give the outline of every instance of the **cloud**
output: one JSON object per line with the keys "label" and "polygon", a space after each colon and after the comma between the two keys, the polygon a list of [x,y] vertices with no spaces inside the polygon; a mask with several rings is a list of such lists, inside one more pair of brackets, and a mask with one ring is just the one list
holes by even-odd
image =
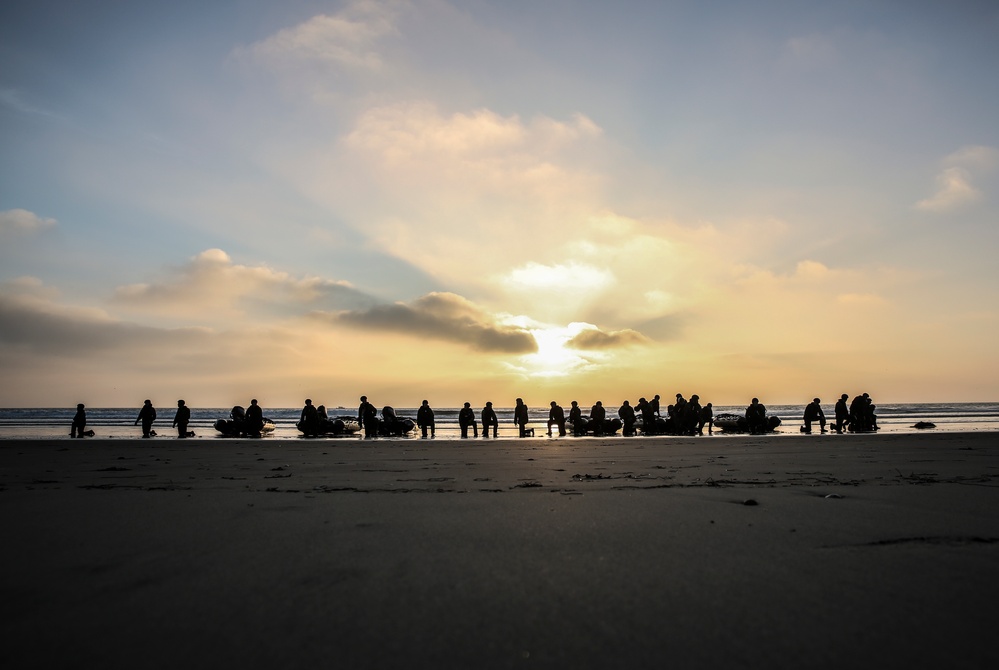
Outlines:
{"label": "cloud", "polygon": [[341,312],[327,317],[334,323],[347,325],[357,328],[391,332],[412,337],[426,337],[460,343],[480,351],[517,354],[530,353],[537,350],[537,344],[531,333],[520,327],[505,325],[465,298],[449,293],[431,293],[408,304],[399,303],[377,306],[362,310]]}
{"label": "cloud", "polygon": [[237,315],[292,314],[318,309],[358,308],[375,304],[375,300],[347,282],[313,277],[297,278],[269,267],[234,264],[226,252],[220,249],[209,249],[199,254],[161,283],[143,283],[120,286],[115,293],[114,302],[119,306],[165,315],[208,316],[227,319]]}
{"label": "cloud", "polygon": [[966,169],[959,167],[950,167],[943,170],[937,177],[937,192],[931,197],[917,202],[915,208],[928,211],[945,211],[976,201],[981,197],[981,193],[970,184],[970,173]]}
{"label": "cloud", "polygon": [[530,290],[543,289],[554,289],[560,292],[600,289],[613,284],[615,280],[613,273],[606,269],[574,261],[549,265],[531,262],[513,269],[499,280],[509,285]]}
{"label": "cloud", "polygon": [[637,331],[628,329],[606,332],[596,328],[591,328],[582,331],[567,342],[566,347],[581,350],[601,350],[625,347],[650,343],[649,338]]}
{"label": "cloud", "polygon": [[933,196],[916,202],[915,207],[920,210],[936,212],[952,210],[979,200],[983,195],[973,182],[973,176],[993,169],[999,162],[999,150],[984,145],[973,145],[964,147],[949,155],[943,160],[944,168],[936,177],[937,189]]}
{"label": "cloud", "polygon": [[377,70],[383,66],[382,58],[374,48],[379,38],[396,33],[393,7],[396,3],[376,2],[372,0],[362,0],[351,4],[335,15],[318,15],[293,27],[284,29],[269,37],[237,51],[237,55],[249,55],[272,65],[293,65],[297,63],[310,62],[364,70]]}
{"label": "cloud", "polygon": [[38,217],[35,213],[22,209],[13,209],[0,212],[0,232],[27,233],[32,233],[51,228],[57,225],[56,219]]}

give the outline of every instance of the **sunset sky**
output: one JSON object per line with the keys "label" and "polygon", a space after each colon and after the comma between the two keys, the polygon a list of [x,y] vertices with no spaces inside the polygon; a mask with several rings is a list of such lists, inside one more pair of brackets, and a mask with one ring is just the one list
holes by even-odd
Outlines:
{"label": "sunset sky", "polygon": [[0,10],[0,406],[139,406],[147,396],[158,405],[227,406],[258,397],[263,406],[354,405],[363,392],[379,406],[514,404],[628,399],[681,392],[718,404],[793,403],[868,391],[878,402],[999,401],[999,75],[999,3],[963,1],[760,2],[524,0],[212,1],[11,1]]}

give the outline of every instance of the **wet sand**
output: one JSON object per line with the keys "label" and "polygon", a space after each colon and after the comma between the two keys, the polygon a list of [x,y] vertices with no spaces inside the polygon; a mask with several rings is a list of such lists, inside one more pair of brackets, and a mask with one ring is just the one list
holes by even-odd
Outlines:
{"label": "wet sand", "polygon": [[994,640],[999,610],[999,433],[713,438],[636,438],[632,440],[354,441],[45,440],[0,442],[0,518],[6,539],[0,562],[5,624],[4,666],[13,668],[76,665],[108,667],[496,667],[993,667],[999,656]]}

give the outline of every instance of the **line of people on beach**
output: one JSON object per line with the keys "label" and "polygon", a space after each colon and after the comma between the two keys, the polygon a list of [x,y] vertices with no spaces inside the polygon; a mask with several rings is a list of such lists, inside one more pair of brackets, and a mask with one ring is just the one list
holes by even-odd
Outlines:
{"label": "line of people on beach", "polygon": [[[602,401],[596,401],[585,416],[577,400],[572,400],[568,414],[555,400],[551,401],[547,421],[547,435],[602,436],[614,435],[620,430],[623,436],[648,435],[702,436],[706,427],[710,436],[717,425],[721,429],[760,434],[771,432],[780,424],[780,419],[768,414],[766,407],[755,397],[742,415],[722,415],[715,417],[712,403],[701,404],[697,393],[687,399],[678,392],[662,414],[660,394],[649,400],[642,396],[634,405],[625,399],[617,410],[617,417],[609,417]],[[415,420],[397,416],[391,406],[383,407],[380,418],[374,404],[361,395],[355,427],[367,438],[404,435],[419,426],[421,438],[436,437],[435,413],[428,400],[422,400]],[[857,396],[848,404],[849,395],[844,393],[835,404],[832,428],[836,433],[853,432],[870,432],[878,430],[875,406],[867,392]],[[273,428],[256,399],[252,399],[245,411],[241,406],[234,406],[228,421],[218,420],[215,426],[222,434],[241,436],[260,437],[268,425]],[[330,418],[324,405],[315,406],[311,399],[306,399],[297,426],[307,436],[353,433],[355,428],[347,424],[344,417]],[[461,438],[479,437],[480,429],[483,438],[498,437],[499,419],[491,401],[486,403],[477,416],[469,401],[457,413]],[[818,397],[804,408],[801,432],[811,434],[813,424],[818,424],[822,434],[827,432],[825,415]],[[178,402],[172,425],[180,438],[194,437],[194,433],[188,429],[192,411],[181,398]],[[146,399],[134,423],[142,426],[142,438],[156,436],[153,424],[158,417],[151,400]],[[534,436],[534,429],[529,426],[529,410],[522,398],[517,398],[512,419],[520,437]],[[71,437],[93,436],[93,431],[87,431],[85,405],[80,403],[72,422]]]}

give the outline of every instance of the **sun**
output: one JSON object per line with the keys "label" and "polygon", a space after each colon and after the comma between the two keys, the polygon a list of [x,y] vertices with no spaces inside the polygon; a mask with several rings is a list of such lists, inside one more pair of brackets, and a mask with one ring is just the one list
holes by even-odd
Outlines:
{"label": "sun", "polygon": [[540,378],[562,377],[576,374],[594,366],[593,356],[565,346],[581,330],[576,323],[566,327],[550,326],[530,329],[538,346],[537,352],[523,356],[523,366],[529,376]]}

